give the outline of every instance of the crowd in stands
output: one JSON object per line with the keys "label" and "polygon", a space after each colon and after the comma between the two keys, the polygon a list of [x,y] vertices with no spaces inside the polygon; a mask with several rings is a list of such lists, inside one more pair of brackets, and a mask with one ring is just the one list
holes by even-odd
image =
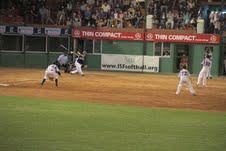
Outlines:
{"label": "crowd in stands", "polygon": [[197,2],[194,0],[180,0],[176,1],[168,0],[160,0],[162,1],[154,0],[150,0],[148,7],[148,14],[153,15],[154,23],[157,27],[157,28],[166,29],[181,29],[196,28],[198,12]]}
{"label": "crowd in stands", "polygon": [[[197,24],[197,20],[202,18],[203,12],[196,0],[145,0],[148,2],[135,0],[59,0],[55,1],[41,0],[9,0],[6,6],[1,7],[0,14],[1,20],[5,17],[14,21],[17,20],[26,24],[49,24],[71,26],[105,27],[124,28],[132,27],[135,28],[145,28],[145,16],[150,15],[153,20],[153,27],[160,29],[196,29]],[[215,11],[210,13],[209,17],[206,22],[208,27],[207,32],[219,34],[226,22],[226,17],[219,12]]]}

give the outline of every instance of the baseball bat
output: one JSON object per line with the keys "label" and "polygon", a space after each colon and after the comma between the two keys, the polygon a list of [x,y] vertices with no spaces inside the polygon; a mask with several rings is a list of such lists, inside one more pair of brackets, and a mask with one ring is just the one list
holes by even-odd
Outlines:
{"label": "baseball bat", "polygon": [[70,50],[67,48],[62,44],[59,46],[68,51]]}
{"label": "baseball bat", "polygon": [[73,54],[73,51],[71,51],[62,44],[59,46],[63,48],[63,49],[68,51],[68,53]]}

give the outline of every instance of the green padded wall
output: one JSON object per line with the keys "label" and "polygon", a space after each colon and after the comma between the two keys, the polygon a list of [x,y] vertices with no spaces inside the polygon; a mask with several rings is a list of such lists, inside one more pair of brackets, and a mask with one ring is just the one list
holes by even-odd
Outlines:
{"label": "green padded wall", "polygon": [[63,54],[61,53],[49,53],[48,56],[48,64],[51,64],[58,59],[59,55]]}
{"label": "green padded wall", "polygon": [[153,56],[154,43],[152,42],[148,42],[146,43],[147,47],[147,55],[149,56]]}
{"label": "green padded wall", "polygon": [[174,48],[175,44],[173,43],[171,43],[170,48],[170,57],[161,57],[160,60],[160,72],[165,73],[172,73],[177,70],[174,69],[176,68],[175,64],[177,63],[174,61],[177,61],[173,58],[175,58],[175,52]]}
{"label": "green padded wall", "polygon": [[48,53],[26,53],[25,56],[25,66],[28,67],[46,68],[48,66],[47,57],[48,59],[47,54]]}
{"label": "green padded wall", "polygon": [[102,45],[102,53],[111,54],[123,54],[138,55],[142,55],[143,53],[143,44],[142,42],[130,41],[109,41],[103,40]]}
{"label": "green padded wall", "polygon": [[86,63],[88,67],[88,69],[92,69],[99,70],[101,69],[101,55],[92,55],[88,54],[86,57]]}
{"label": "green padded wall", "polygon": [[22,53],[18,52],[2,52],[1,55],[1,63],[0,61],[1,66],[10,67],[24,67],[24,53],[20,52]]}

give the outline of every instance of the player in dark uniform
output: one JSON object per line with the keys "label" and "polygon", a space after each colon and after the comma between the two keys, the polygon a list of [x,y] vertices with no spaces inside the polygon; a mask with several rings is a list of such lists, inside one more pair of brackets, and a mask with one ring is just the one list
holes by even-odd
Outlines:
{"label": "player in dark uniform", "polygon": [[84,74],[82,70],[82,67],[84,63],[85,57],[87,53],[88,52],[84,51],[81,53],[79,51],[75,54],[78,56],[75,61],[75,64],[74,64],[76,68],[76,69],[71,71],[70,73],[73,74],[78,73],[83,76],[84,76]]}

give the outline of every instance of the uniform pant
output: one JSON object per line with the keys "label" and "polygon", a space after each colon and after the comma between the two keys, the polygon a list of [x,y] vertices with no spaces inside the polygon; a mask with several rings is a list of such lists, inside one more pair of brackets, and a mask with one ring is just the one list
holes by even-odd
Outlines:
{"label": "uniform pant", "polygon": [[211,72],[211,70],[212,66],[210,66],[208,71],[207,74],[207,78],[208,78],[212,77]]}
{"label": "uniform pant", "polygon": [[71,71],[72,74],[79,73],[80,75],[84,75],[84,73],[82,71],[82,65],[76,61],[75,63],[76,69],[77,70]]}
{"label": "uniform pant", "polygon": [[45,71],[44,79],[50,79],[48,78],[58,79],[58,74],[54,71]]}
{"label": "uniform pant", "polygon": [[208,72],[209,68],[207,67],[203,67],[199,74],[197,84],[198,85],[206,86]]}
{"label": "uniform pant", "polygon": [[192,95],[195,95],[195,90],[194,90],[190,80],[188,79],[181,79],[178,85],[177,89],[176,94],[179,94],[183,86],[183,85],[187,85],[187,86],[189,90]]}

